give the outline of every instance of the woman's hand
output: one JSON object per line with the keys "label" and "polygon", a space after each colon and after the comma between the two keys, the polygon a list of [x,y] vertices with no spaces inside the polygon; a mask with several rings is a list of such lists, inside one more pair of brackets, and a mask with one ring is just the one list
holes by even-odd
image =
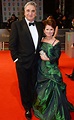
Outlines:
{"label": "woman's hand", "polygon": [[46,54],[42,49],[40,52],[40,56],[42,60],[47,61],[49,61],[49,59]]}

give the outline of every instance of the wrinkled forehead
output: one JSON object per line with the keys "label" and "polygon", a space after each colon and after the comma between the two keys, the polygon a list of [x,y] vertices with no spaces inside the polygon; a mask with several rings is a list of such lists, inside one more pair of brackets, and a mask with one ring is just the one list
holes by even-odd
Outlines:
{"label": "wrinkled forehead", "polygon": [[31,6],[35,8],[36,9],[37,8],[37,4],[35,2],[31,1],[27,3],[24,5],[24,11],[27,7]]}
{"label": "wrinkled forehead", "polygon": [[24,10],[25,11],[29,10],[34,11],[36,11],[36,7],[32,5],[27,5]]}

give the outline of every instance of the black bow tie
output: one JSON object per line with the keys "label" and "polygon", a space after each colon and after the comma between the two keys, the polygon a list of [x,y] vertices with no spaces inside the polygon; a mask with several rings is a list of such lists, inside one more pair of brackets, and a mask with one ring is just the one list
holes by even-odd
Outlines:
{"label": "black bow tie", "polygon": [[29,23],[29,26],[33,25],[34,27],[34,21],[33,23]]}

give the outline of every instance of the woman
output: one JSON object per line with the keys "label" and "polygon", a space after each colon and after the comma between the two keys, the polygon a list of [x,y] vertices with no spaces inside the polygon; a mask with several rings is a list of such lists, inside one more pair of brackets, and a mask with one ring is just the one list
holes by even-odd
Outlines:
{"label": "woman", "polygon": [[65,83],[62,80],[62,75],[58,67],[57,62],[61,54],[61,52],[60,41],[53,37],[55,32],[56,24],[55,20],[52,17],[50,20],[50,18],[43,21],[44,27],[44,32],[45,36],[42,40],[42,44],[40,50],[40,58],[38,72],[37,82],[36,87],[37,93],[37,97],[35,101],[33,106],[34,112],[35,115],[41,120],[71,120],[70,114],[70,110],[73,110],[74,112],[74,107],[67,101],[65,89],[66,87]]}

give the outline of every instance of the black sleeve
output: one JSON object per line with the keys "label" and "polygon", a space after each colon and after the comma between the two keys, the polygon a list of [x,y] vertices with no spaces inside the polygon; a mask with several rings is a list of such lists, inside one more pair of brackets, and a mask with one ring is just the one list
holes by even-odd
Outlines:
{"label": "black sleeve", "polygon": [[58,61],[61,54],[61,45],[59,41],[53,48],[51,52],[52,52],[51,56],[48,58],[50,58],[50,62],[53,64],[55,61],[58,65]]}
{"label": "black sleeve", "polygon": [[16,22],[13,22],[11,26],[11,31],[9,41],[9,48],[11,55],[11,56],[13,60],[13,61],[18,58],[18,52],[17,47],[18,49],[18,43],[17,45],[18,41],[17,43],[18,39],[18,35],[17,31]]}

